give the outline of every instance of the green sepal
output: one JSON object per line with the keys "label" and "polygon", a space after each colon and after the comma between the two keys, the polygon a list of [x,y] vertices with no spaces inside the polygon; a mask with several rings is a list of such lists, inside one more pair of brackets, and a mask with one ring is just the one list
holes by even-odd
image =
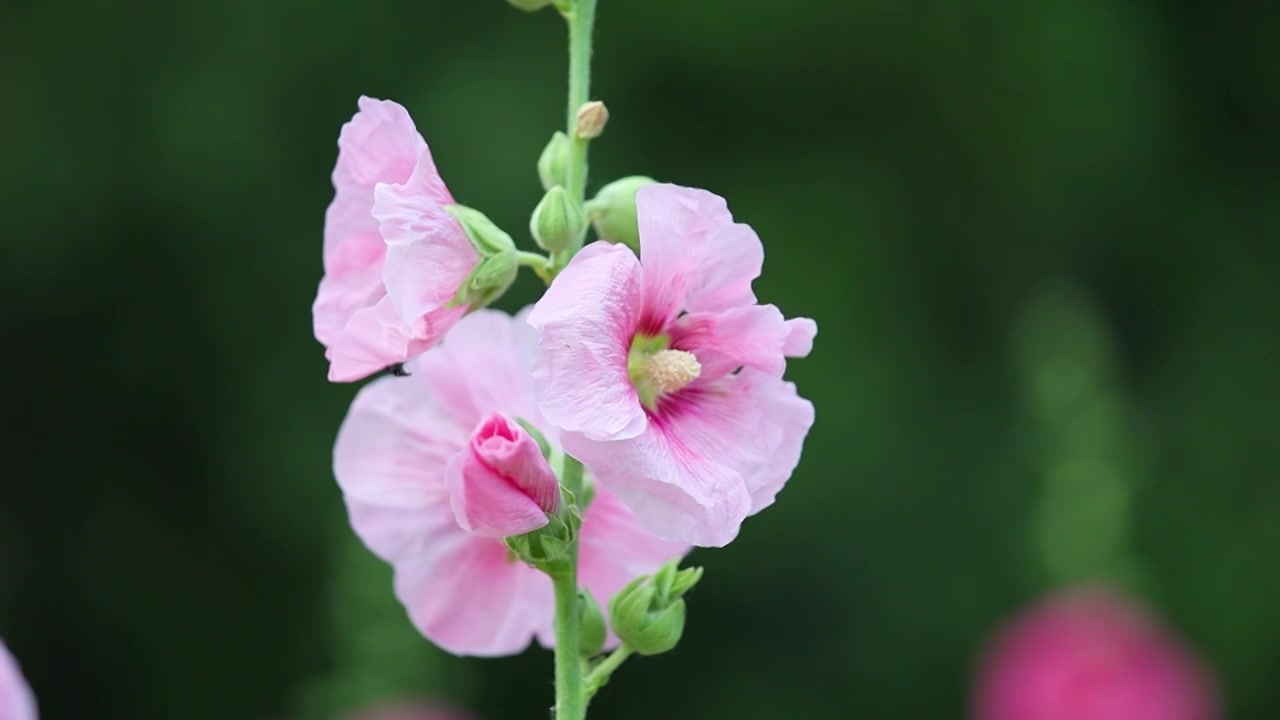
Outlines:
{"label": "green sepal", "polygon": [[598,654],[603,650],[607,635],[605,620],[601,608],[589,590],[584,587],[579,589],[578,600],[580,625],[579,648],[582,655],[589,658]]}
{"label": "green sepal", "polygon": [[636,203],[636,195],[640,189],[657,182],[651,178],[640,176],[631,176],[614,181],[601,188],[594,198],[585,204],[586,213],[600,238],[609,242],[625,244],[639,255],[640,249]]}
{"label": "green sepal", "polygon": [[545,191],[550,191],[553,187],[566,185],[567,179],[567,173],[570,150],[570,140],[564,131],[557,131],[552,137],[540,155],[537,164],[537,169],[540,181]]}
{"label": "green sepal", "polygon": [[457,220],[478,252],[483,257],[512,252],[516,250],[515,243],[509,234],[502,230],[481,212],[463,205],[450,205],[443,208]]}

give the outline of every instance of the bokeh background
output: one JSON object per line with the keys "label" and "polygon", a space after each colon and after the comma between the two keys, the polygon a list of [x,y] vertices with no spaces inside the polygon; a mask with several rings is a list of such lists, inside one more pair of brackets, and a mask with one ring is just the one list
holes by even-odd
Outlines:
{"label": "bokeh background", "polygon": [[[692,554],[707,569],[678,652],[628,663],[592,708],[602,718],[964,718],[977,653],[996,625],[1053,587],[1101,577],[1152,606],[1216,672],[1232,719],[1280,717],[1280,180],[1280,50],[1276,4],[1109,0],[1062,2],[703,0],[601,0],[594,86],[613,118],[592,152],[592,187],[634,172],[718,191],[764,239],[768,256],[758,295],[821,324],[816,353],[788,371],[819,411],[804,459],[783,496],[728,548]],[[356,387],[332,385],[309,323],[337,133],[362,93],[399,100],[410,109],[457,198],[521,235],[540,193],[533,162],[564,116],[563,26],[553,11],[527,16],[496,0],[388,0],[59,3],[7,0],[0,8],[0,349],[4,449],[0,464],[0,634],[21,659],[47,718],[322,719],[367,702],[411,696],[444,698],[492,720],[547,717],[552,656],[539,648],[508,660],[454,660],[419,639],[390,595],[389,572],[352,538],[329,467],[331,440]],[[531,275],[500,306],[512,310],[537,297]]]}

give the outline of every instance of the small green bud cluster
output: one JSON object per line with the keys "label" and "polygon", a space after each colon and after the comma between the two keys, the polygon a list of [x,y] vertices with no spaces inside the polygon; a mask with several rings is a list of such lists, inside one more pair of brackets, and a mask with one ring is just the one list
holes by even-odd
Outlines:
{"label": "small green bud cluster", "polygon": [[638,577],[621,590],[609,603],[610,618],[614,632],[629,648],[642,655],[654,655],[669,651],[678,644],[684,629],[686,608],[683,596],[702,578],[703,570],[699,567],[677,570],[678,560],[665,564],[655,575]]}
{"label": "small green bud cluster", "polygon": [[445,208],[460,224],[481,258],[466,280],[459,289],[453,301],[454,305],[468,305],[474,308],[484,307],[502,295],[514,281],[519,269],[519,260],[514,241],[508,234],[499,228],[480,211],[461,205],[453,205]]}

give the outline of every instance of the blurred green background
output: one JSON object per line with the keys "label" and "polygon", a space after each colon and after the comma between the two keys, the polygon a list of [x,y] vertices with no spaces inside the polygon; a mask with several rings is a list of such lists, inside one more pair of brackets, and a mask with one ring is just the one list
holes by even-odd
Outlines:
{"label": "blurred green background", "polygon": [[[1052,587],[1087,578],[1112,579],[1148,602],[1216,669],[1233,719],[1280,717],[1280,180],[1280,50],[1276,4],[1087,0],[1073,2],[600,0],[594,95],[609,104],[613,121],[592,152],[592,187],[634,172],[717,191],[764,239],[768,256],[758,295],[821,325],[816,352],[788,372],[819,410],[803,461],[777,506],[751,521],[730,548],[692,554],[708,575],[690,599],[691,624],[678,652],[628,663],[592,708],[601,718],[961,718],[980,645],[996,624]],[[389,572],[352,538],[329,467],[332,439],[356,387],[331,385],[309,322],[338,130],[362,93],[399,100],[413,113],[456,197],[521,235],[540,192],[533,163],[563,119],[565,35],[553,11],[526,17],[499,0],[440,0],[6,3],[0,9],[0,278],[4,447],[0,478],[0,634],[22,660],[47,718],[322,719],[370,700],[413,695],[451,699],[492,720],[547,717],[552,656],[539,648],[505,661],[448,659],[419,639],[390,595]],[[531,275],[501,305],[512,310],[536,297]]]}

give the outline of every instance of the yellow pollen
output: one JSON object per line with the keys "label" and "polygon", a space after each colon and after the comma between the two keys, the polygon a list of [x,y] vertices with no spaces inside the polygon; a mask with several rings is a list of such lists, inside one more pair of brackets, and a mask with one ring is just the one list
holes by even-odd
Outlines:
{"label": "yellow pollen", "polygon": [[701,365],[692,353],[680,350],[665,349],[655,353],[650,357],[646,370],[646,378],[651,386],[660,393],[671,393],[683,388],[700,376]]}

